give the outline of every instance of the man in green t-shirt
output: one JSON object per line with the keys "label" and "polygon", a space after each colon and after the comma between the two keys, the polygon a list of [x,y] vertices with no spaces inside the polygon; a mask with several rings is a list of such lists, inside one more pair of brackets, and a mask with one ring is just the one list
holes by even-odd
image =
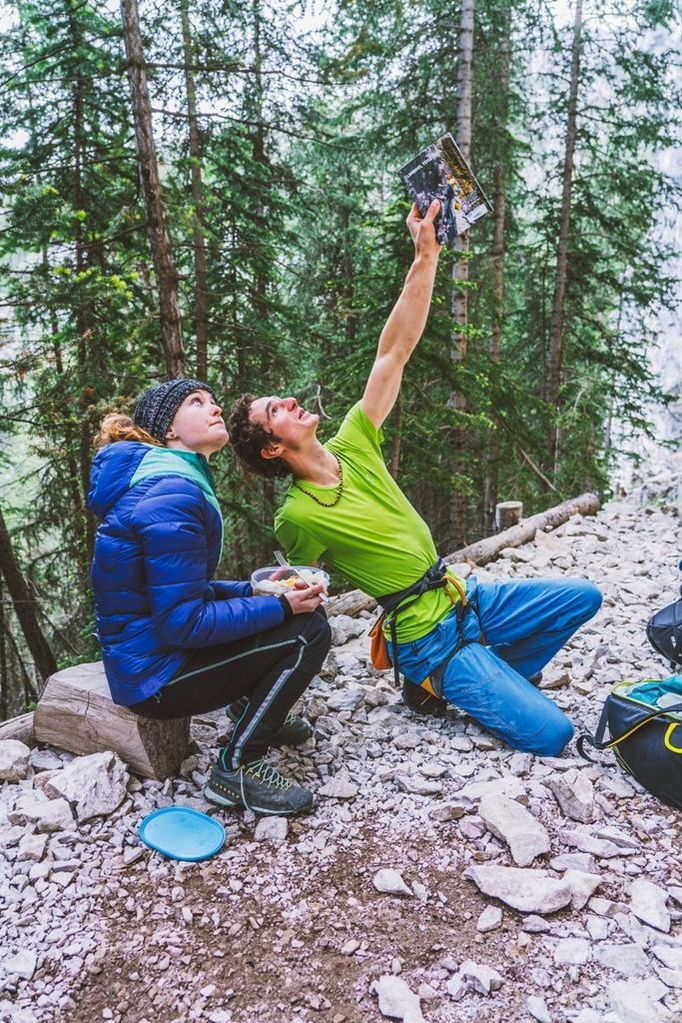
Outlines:
{"label": "man in green t-shirt", "polygon": [[[230,422],[231,441],[239,458],[247,467],[265,477],[294,476],[275,521],[276,536],[294,564],[326,563],[375,599],[403,591],[422,578],[439,559],[429,529],[390,476],[381,453],[382,425],[396,402],[404,369],[425,328],[440,250],[433,223],[441,205],[435,200],[423,218],[414,205],[406,221],[416,252],[400,296],[385,325],[362,399],[348,412],[337,434],[324,445],[317,439],[318,416],[303,409],[293,397],[243,395],[234,405]],[[527,680],[535,676],[580,625],[594,614],[602,601],[598,589],[585,580],[530,580],[507,583],[478,584],[474,578],[466,582],[466,604],[459,599],[463,586],[456,579],[403,602],[396,619],[396,650],[391,642],[388,649],[406,678],[402,696],[410,707],[423,713],[438,712],[448,701],[458,706],[515,748],[544,755],[557,755],[573,735],[567,715]]]}

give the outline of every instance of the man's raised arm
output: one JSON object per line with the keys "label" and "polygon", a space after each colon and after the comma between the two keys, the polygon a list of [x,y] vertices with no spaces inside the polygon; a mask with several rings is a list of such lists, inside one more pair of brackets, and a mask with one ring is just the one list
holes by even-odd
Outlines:
{"label": "man's raised arm", "polygon": [[423,333],[429,311],[440,249],[433,223],[440,209],[440,202],[434,199],[423,218],[414,204],[406,222],[415,246],[415,256],[401,293],[381,333],[376,358],[368,379],[361,403],[365,413],[378,429],[391,411],[398,396],[404,368]]}

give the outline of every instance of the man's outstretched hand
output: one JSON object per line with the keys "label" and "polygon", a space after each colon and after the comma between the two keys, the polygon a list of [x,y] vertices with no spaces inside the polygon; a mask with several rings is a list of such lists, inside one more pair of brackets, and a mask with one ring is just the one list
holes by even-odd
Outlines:
{"label": "man's outstretched hand", "polygon": [[407,226],[415,246],[415,256],[437,257],[442,247],[437,239],[434,222],[440,211],[442,205],[438,199],[434,199],[423,217],[414,203],[406,220]]}

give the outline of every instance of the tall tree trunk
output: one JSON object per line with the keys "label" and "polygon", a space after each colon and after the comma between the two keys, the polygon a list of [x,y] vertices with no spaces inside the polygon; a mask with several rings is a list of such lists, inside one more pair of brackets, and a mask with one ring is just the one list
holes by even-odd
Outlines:
{"label": "tall tree trunk", "polygon": [[21,570],[13,548],[2,511],[0,509],[0,570],[5,580],[24,636],[39,675],[44,679],[57,670],[57,664],[48,642],[40,626],[36,612],[35,601],[28,584]]}
{"label": "tall tree trunk", "polygon": [[[571,59],[570,83],[565,145],[559,237],[557,252],[554,291],[550,335],[549,365],[546,398],[558,411],[560,407],[563,357],[564,353],[564,321],[571,206],[574,160],[577,131],[577,99],[579,84],[582,19],[582,0],[576,0]],[[549,449],[556,474],[559,454],[558,448],[559,432],[556,424],[551,431]]]}
{"label": "tall tree trunk", "polygon": [[137,0],[121,0],[123,30],[128,66],[128,73],[138,155],[138,165],[145,205],[148,232],[159,297],[161,338],[165,355],[167,375],[171,378],[183,377],[186,373],[186,363],[181,334],[181,319],[178,292],[178,275],[173,257],[166,221],[164,203],[152,130],[152,118],[145,59],[142,47]]}
{"label": "tall tree trunk", "polygon": [[[500,153],[495,172],[494,220],[492,251],[492,267],[494,314],[491,333],[490,350],[491,361],[497,366],[500,361],[504,319],[505,282],[504,278],[505,244],[506,184],[505,176],[506,140],[508,118],[511,46],[511,6],[508,2],[504,11],[503,35],[499,48],[499,82],[500,92],[499,115],[499,139]],[[492,529],[495,507],[498,497],[498,478],[499,436],[496,428],[491,435],[488,448],[486,472],[484,481],[483,534],[488,536]]]}
{"label": "tall tree trunk", "polygon": [[6,720],[8,716],[9,698],[9,669],[7,653],[6,632],[6,613],[4,599],[4,588],[2,575],[0,575],[0,721]]}
{"label": "tall tree trunk", "polygon": [[[462,0],[460,20],[457,85],[458,97],[456,125],[458,143],[465,157],[469,160],[471,147],[472,97],[472,75],[474,36],[474,0]],[[453,319],[453,330],[450,354],[452,362],[456,365],[462,365],[467,361],[468,345],[468,301],[467,297],[469,232],[457,237],[453,247],[455,258],[452,269],[451,310]],[[449,513],[448,546],[456,546],[467,541],[468,500],[466,496],[456,490],[449,498]],[[466,474],[468,470],[468,438],[466,429],[458,427],[453,431],[452,442],[451,468],[454,474]],[[466,395],[458,388],[450,394],[449,405],[458,412],[465,412],[467,407]]]}
{"label": "tall tree trunk", "polygon": [[[76,307],[77,351],[80,391],[80,406],[78,448],[78,465],[82,494],[87,495],[89,491],[91,441],[88,410],[91,403],[92,390],[87,381],[88,346],[94,341],[94,317],[83,300],[79,298]],[[74,207],[76,211],[84,210],[86,206],[82,180],[83,152],[85,142],[84,119],[84,102],[85,82],[78,62],[73,87],[73,130],[74,134],[73,193]],[[87,246],[87,229],[78,215],[75,226],[75,262],[79,281],[89,265]],[[68,14],[72,46],[77,61],[82,42],[82,36],[77,16],[78,8],[77,0],[68,0]],[[86,508],[84,512],[85,535],[87,551],[86,565],[91,561],[94,549],[95,525],[93,514]]]}
{"label": "tall tree trunk", "polygon": [[188,0],[181,0],[181,16],[189,131],[189,145],[191,168],[191,190],[193,209],[193,239],[195,270],[195,300],[196,374],[198,379],[206,380],[208,365],[207,351],[208,329],[208,296],[206,270],[205,220],[201,163],[202,157],[202,142],[197,114],[196,87],[192,69],[194,52],[188,9]]}
{"label": "tall tree trunk", "polygon": [[[86,580],[94,536],[94,522],[85,503],[85,493],[81,487],[81,472],[74,453],[77,444],[74,430],[66,416],[63,427],[65,443],[66,484],[75,512],[75,529],[78,539],[78,557],[81,564],[80,576]],[[54,307],[50,307],[49,312],[55,367],[60,378],[64,378],[65,372],[59,336],[59,325]],[[35,150],[38,141],[32,85],[28,80],[26,87],[28,110],[28,125],[32,148]],[[80,142],[81,130],[75,127],[82,116],[82,77],[78,76],[74,92],[74,136]],[[75,145],[74,204],[76,209],[81,208],[80,157],[80,144]],[[78,25],[72,0],[68,1],[67,11],[74,50],[78,52]],[[41,260],[46,283],[48,281],[50,270],[47,245],[43,243],[41,250]],[[42,183],[42,174],[38,172],[35,180]],[[23,30],[22,11],[18,11]],[[22,48],[27,49],[27,44],[24,40]],[[78,220],[77,231],[82,226]],[[80,117],[75,117],[78,109]],[[65,392],[59,391],[62,397]]]}

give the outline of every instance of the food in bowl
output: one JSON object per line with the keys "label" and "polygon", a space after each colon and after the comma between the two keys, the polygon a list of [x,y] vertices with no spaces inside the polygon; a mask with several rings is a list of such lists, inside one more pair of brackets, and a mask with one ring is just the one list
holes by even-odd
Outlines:
{"label": "food in bowl", "polygon": [[255,570],[251,577],[251,584],[254,595],[265,595],[269,594],[282,595],[300,587],[301,583],[310,586],[316,584],[322,584],[326,589],[329,584],[329,577],[327,573],[317,568],[309,566],[292,566],[285,568],[278,566],[270,566]]}

